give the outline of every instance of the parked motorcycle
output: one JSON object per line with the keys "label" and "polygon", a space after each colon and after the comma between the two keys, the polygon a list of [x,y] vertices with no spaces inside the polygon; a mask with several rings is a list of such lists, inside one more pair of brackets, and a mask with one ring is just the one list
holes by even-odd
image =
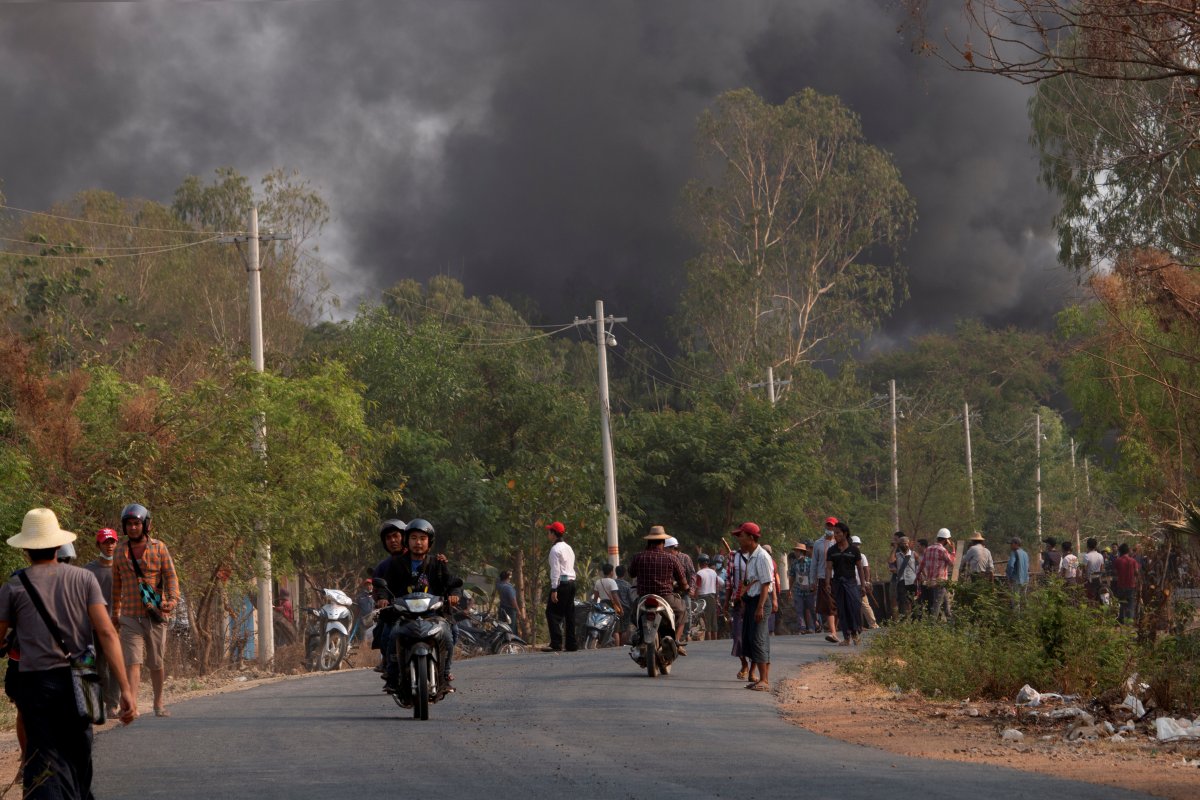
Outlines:
{"label": "parked motorcycle", "polygon": [[497,619],[486,613],[464,613],[456,615],[455,627],[458,632],[458,645],[466,655],[501,654],[511,654],[523,652],[528,644],[513,631],[510,625]]}
{"label": "parked motorcycle", "polygon": [[585,612],[582,627],[576,627],[584,632],[582,647],[586,649],[594,649],[612,646],[620,619],[620,615],[614,609],[610,601],[606,600],[594,603],[576,600],[577,611],[582,604]]}
{"label": "parked motorcycle", "polygon": [[685,640],[700,641],[705,639],[706,627],[704,618],[707,602],[704,598],[692,598],[687,608],[688,623],[685,629]]}
{"label": "parked motorcycle", "polygon": [[653,678],[660,674],[669,675],[672,664],[679,655],[675,638],[675,620],[673,610],[660,595],[649,594],[638,598],[635,614],[636,625],[630,655],[633,660],[646,670],[649,677]]}
{"label": "parked motorcycle", "polygon": [[[392,604],[381,611],[381,618],[396,625],[394,657],[399,660],[399,691],[393,693],[393,698],[401,708],[412,708],[414,719],[429,720],[429,704],[439,702],[448,692],[450,687],[443,685],[439,637],[450,623],[440,615],[444,602],[442,597],[422,592],[417,592],[393,599]],[[452,591],[464,585],[460,578],[450,582],[448,590]]]}
{"label": "parked motorcycle", "polygon": [[337,589],[322,589],[325,602],[320,609],[312,608],[303,609],[306,615],[305,642],[306,663],[310,670],[331,671],[338,669],[347,656],[353,615],[353,601],[349,596]]}

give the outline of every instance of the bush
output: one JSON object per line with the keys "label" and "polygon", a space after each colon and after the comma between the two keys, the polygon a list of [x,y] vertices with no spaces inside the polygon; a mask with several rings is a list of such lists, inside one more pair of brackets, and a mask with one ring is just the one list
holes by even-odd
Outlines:
{"label": "bush", "polygon": [[1117,626],[1110,613],[1082,602],[1073,588],[1057,582],[1030,592],[1020,606],[1014,607],[1009,593],[997,585],[982,582],[954,587],[954,622],[947,624],[917,620],[890,625],[872,640],[866,652],[864,669],[875,681],[936,696],[1011,699],[1025,682],[1041,690],[1093,695],[1118,688],[1135,667],[1132,631]]}
{"label": "bush", "polygon": [[1149,693],[1158,707],[1165,709],[1200,710],[1200,633],[1194,633],[1161,637],[1151,644],[1144,647],[1139,658],[1139,679],[1150,685]]}

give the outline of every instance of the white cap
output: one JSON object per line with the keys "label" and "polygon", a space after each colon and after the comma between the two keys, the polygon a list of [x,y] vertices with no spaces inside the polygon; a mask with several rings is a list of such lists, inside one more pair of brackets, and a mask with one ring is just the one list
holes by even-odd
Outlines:
{"label": "white cap", "polygon": [[862,542],[860,537],[856,535],[852,535],[849,541],[853,544],[861,544]]}
{"label": "white cap", "polygon": [[669,537],[665,540],[664,547],[666,548],[677,547],[679,544],[677,537]]}
{"label": "white cap", "polygon": [[949,529],[945,528],[940,528],[936,535],[936,538],[941,539],[951,539],[952,535]]}

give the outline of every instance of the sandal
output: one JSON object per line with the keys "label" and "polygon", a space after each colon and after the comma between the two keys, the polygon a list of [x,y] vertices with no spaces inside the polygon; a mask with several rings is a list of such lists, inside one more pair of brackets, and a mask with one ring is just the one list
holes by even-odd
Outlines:
{"label": "sandal", "polygon": [[747,670],[740,670],[736,676],[737,680],[746,680],[748,676]]}
{"label": "sandal", "polygon": [[765,683],[759,682],[749,685],[747,688],[752,691],[769,692],[771,691],[771,687]]}
{"label": "sandal", "polygon": [[170,711],[164,707],[154,707],[154,715],[157,717],[170,717],[171,715]]}
{"label": "sandal", "polygon": [[831,634],[827,634],[825,637],[826,641],[833,643],[839,643],[839,641],[835,635]]}

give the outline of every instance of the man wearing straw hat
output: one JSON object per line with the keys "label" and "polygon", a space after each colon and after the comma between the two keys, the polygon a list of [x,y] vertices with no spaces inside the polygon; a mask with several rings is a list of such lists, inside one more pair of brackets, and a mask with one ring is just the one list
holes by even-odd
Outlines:
{"label": "man wearing straw hat", "polygon": [[[53,510],[37,507],[26,514],[20,533],[7,539],[8,545],[25,551],[32,564],[0,587],[0,639],[13,627],[19,631],[22,655],[16,695],[18,707],[25,721],[27,759],[22,769],[25,798],[91,797],[92,763],[92,723],[78,711],[66,647],[74,658],[97,640],[108,659],[120,689],[119,719],[127,725],[137,717],[136,702],[125,673],[118,635],[112,625],[101,589],[94,575],[86,569],[56,562],[57,548],[76,539],[76,534],[61,529]],[[52,633],[36,604],[40,601],[61,636],[61,640]],[[36,601],[22,579],[28,580]]]}

